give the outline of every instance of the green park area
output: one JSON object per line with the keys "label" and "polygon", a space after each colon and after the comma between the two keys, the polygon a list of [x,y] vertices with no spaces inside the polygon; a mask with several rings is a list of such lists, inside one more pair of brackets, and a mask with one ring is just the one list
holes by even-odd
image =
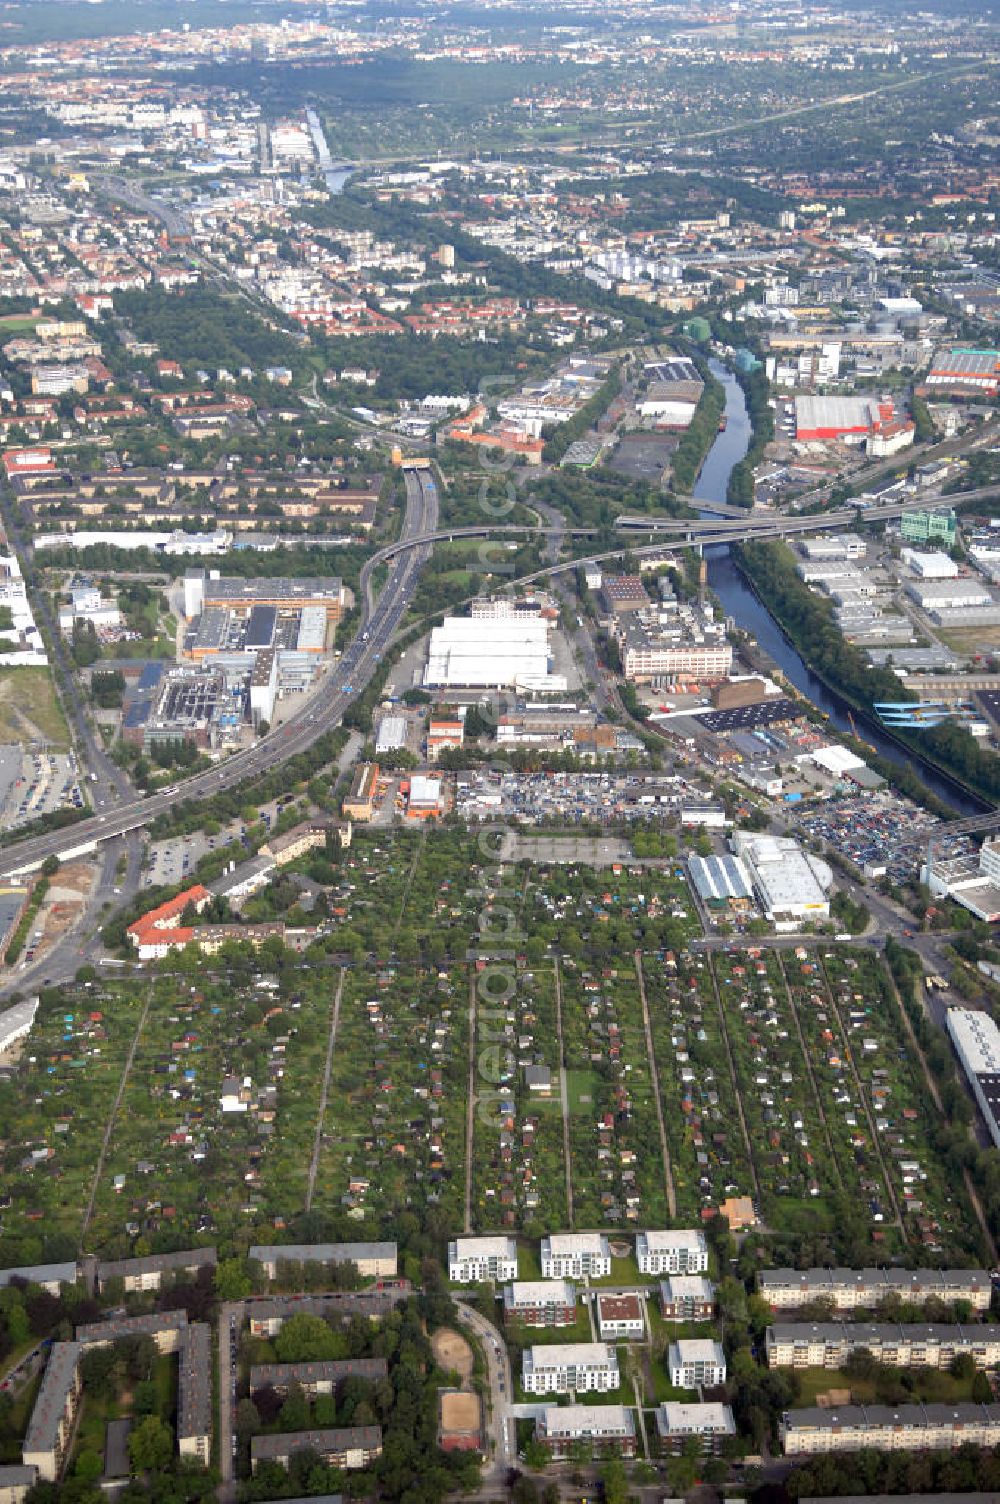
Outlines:
{"label": "green park area", "polygon": [[40,665],[0,669],[0,741],[16,743],[46,742],[52,750],[66,750],[71,742],[50,670]]}

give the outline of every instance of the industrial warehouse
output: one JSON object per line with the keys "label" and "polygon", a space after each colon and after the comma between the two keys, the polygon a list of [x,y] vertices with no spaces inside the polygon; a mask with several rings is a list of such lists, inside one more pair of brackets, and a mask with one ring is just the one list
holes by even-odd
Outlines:
{"label": "industrial warehouse", "polygon": [[197,568],[186,573],[182,586],[186,627],[183,640],[184,662],[174,666],[155,661],[146,664],[126,688],[121,727],[122,740],[147,751],[159,744],[185,742],[209,753],[239,748],[272,723],[280,700],[306,692],[329,659],[337,624],[354,599],[339,579],[228,578]]}

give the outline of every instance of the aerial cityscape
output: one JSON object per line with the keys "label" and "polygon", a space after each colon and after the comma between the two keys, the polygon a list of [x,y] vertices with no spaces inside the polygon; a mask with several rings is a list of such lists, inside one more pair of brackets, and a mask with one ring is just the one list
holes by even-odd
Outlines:
{"label": "aerial cityscape", "polygon": [[983,0],[691,0],[0,0],[0,1504],[342,1504],[666,1504],[1000,1502],[1000,15]]}

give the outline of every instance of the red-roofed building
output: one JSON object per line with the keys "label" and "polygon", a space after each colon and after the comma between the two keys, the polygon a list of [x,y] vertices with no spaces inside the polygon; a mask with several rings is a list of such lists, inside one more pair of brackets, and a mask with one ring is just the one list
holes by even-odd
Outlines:
{"label": "red-roofed building", "polygon": [[140,960],[159,959],[165,957],[171,949],[184,946],[194,937],[193,927],[181,925],[181,917],[189,904],[193,904],[199,913],[208,902],[211,895],[203,885],[195,884],[141,917],[130,926],[127,932],[131,941],[136,948]]}
{"label": "red-roofed building", "polygon": [[41,447],[29,449],[10,449],[4,455],[3,461],[6,474],[9,479],[22,476],[52,473],[55,468],[49,447]]}

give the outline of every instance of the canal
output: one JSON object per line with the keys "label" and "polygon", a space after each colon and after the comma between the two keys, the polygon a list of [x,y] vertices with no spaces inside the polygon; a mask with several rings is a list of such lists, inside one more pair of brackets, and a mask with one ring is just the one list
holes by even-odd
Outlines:
{"label": "canal", "polygon": [[[728,544],[706,547],[709,586],[738,627],[749,633],[779,667],[788,681],[829,717],[831,723],[850,735],[849,706],[810,670],[761,601],[750,588],[731,557]],[[749,449],[752,433],[743,393],[738,381],[720,362],[712,360],[711,370],[726,392],[726,427],[716,438],[692,492],[692,501],[724,500],[730,471]],[[900,766],[915,765],[927,787],[960,814],[977,814],[988,807],[920,758],[888,737],[873,718],[865,717],[858,731],[883,757]]]}

